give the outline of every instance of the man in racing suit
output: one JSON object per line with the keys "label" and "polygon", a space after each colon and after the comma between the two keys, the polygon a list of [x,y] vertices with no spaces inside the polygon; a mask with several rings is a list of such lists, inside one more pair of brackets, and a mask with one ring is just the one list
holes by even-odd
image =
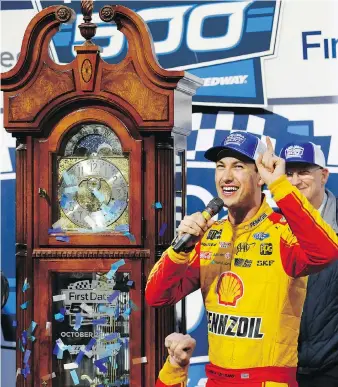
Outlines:
{"label": "man in racing suit", "polygon": [[[297,362],[297,343],[301,314],[306,291],[306,275],[320,270],[338,256],[338,237],[299,191],[288,182],[285,173],[285,161],[274,155],[271,141],[267,138],[268,148],[256,137],[248,132],[241,131],[231,133],[219,147],[213,147],[206,152],[205,157],[216,162],[215,182],[218,194],[228,209],[228,219],[215,222],[205,220],[200,212],[183,218],[179,228],[179,236],[186,232],[200,238],[186,247],[185,253],[175,253],[172,247],[165,251],[150,273],[146,289],[146,301],[153,306],[174,304],[195,290],[201,288],[207,315],[210,364],[206,365],[207,387],[229,386],[234,384],[254,387],[295,386],[295,374]],[[261,194],[261,186],[265,183],[285,216],[275,213]]]}

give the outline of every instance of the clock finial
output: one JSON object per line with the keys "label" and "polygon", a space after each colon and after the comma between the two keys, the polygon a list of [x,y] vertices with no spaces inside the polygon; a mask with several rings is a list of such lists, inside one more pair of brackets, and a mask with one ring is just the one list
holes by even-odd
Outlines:
{"label": "clock finial", "polygon": [[95,23],[91,23],[93,10],[94,6],[94,0],[81,0],[81,11],[83,15],[84,23],[80,24],[79,27],[81,34],[86,40],[87,41],[83,44],[86,45],[93,45],[93,42],[91,40],[95,35],[97,26]]}

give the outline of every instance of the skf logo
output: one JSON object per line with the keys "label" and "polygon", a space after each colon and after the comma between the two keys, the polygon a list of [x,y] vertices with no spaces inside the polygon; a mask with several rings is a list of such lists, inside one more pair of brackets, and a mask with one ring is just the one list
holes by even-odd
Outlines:
{"label": "skf logo", "polygon": [[219,304],[227,306],[236,306],[239,299],[243,297],[244,291],[244,287],[243,283],[241,279],[237,274],[230,271],[228,271],[221,274],[217,283],[216,288],[216,292],[218,295],[218,300]]}
{"label": "skf logo", "polygon": [[221,238],[222,230],[210,230],[208,233],[207,237],[206,239],[210,240],[219,239]]}
{"label": "skf logo", "polygon": [[249,251],[250,248],[256,244],[254,243],[249,244],[245,242],[242,242],[240,243],[236,246],[236,252],[239,253],[245,252]]}
{"label": "skf logo", "polygon": [[212,256],[212,252],[203,252],[203,250],[200,254],[200,259],[205,259],[210,260]]}
{"label": "skf logo", "polygon": [[272,265],[274,262],[274,260],[258,260],[257,262],[257,266],[263,267],[262,266],[268,267],[272,266]]}
{"label": "skf logo", "polygon": [[273,247],[272,243],[261,243],[260,248],[260,255],[271,255],[273,252]]}
{"label": "skf logo", "polygon": [[239,258],[235,258],[234,261],[234,265],[238,267],[247,267],[247,268],[251,267],[252,263],[252,260]]}
{"label": "skf logo", "polygon": [[263,240],[270,237],[270,235],[271,234],[267,233],[260,232],[258,233],[253,234],[253,238],[257,240]]}
{"label": "skf logo", "polygon": [[213,334],[234,337],[260,339],[264,338],[264,333],[261,332],[262,318],[260,317],[246,317],[229,315],[212,312],[208,312],[208,331]]}

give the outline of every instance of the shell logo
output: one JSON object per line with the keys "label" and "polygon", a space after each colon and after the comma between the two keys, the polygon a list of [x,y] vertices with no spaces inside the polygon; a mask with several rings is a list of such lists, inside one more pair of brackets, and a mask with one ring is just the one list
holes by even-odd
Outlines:
{"label": "shell logo", "polygon": [[240,277],[235,273],[229,271],[221,274],[218,280],[217,286],[216,287],[216,291],[218,295],[218,300],[219,304],[227,306],[236,306],[238,300],[243,297],[244,291],[244,286],[242,281]]}

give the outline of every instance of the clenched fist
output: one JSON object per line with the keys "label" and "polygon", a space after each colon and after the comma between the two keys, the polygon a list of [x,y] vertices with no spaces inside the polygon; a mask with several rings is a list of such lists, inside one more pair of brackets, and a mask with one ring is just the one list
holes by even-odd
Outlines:
{"label": "clenched fist", "polygon": [[194,236],[194,239],[185,247],[189,247],[196,244],[203,236],[206,231],[214,224],[215,220],[211,219],[207,221],[203,216],[201,212],[197,212],[191,215],[185,215],[178,228],[178,235],[179,237],[185,234],[190,234]]}
{"label": "clenched fist", "polygon": [[179,367],[184,367],[188,365],[191,357],[196,345],[196,341],[189,334],[185,335],[178,333],[172,333],[165,338],[165,347],[168,348],[169,360],[171,364],[181,366]]}

